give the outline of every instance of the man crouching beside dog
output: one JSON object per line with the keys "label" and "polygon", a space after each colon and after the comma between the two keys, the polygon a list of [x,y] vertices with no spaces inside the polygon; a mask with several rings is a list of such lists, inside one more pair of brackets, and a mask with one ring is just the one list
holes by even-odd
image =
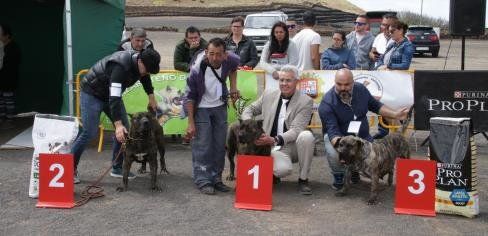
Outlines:
{"label": "man crouching beside dog", "polygon": [[[369,142],[374,141],[369,132],[369,126],[366,114],[371,111],[385,117],[394,119],[405,120],[410,109],[406,108],[400,109],[395,111],[375,99],[370,93],[364,85],[354,82],[352,72],[348,69],[343,68],[337,71],[335,77],[335,86],[328,91],[323,97],[318,109],[323,129],[326,155],[334,180],[332,187],[336,190],[341,190],[344,185],[344,167],[339,160],[339,155],[336,149],[337,143],[340,139],[348,134],[348,129],[353,128],[355,125],[358,129],[357,136]],[[358,172],[351,172],[351,183],[357,183],[360,179]]]}
{"label": "man crouching beside dog", "polygon": [[284,65],[279,72],[279,90],[269,91],[264,91],[261,97],[246,108],[241,116],[242,120],[250,119],[258,115],[263,115],[263,128],[265,133],[254,143],[259,146],[274,146],[271,153],[274,163],[273,169],[274,173],[274,182],[279,182],[279,178],[292,174],[292,162],[298,162],[300,166],[298,184],[299,192],[305,195],[313,194],[308,180],[313,154],[314,137],[310,131],[305,130],[311,118],[312,112],[312,99],[306,95],[302,94],[296,89],[298,80],[298,71],[296,67],[291,65]]}

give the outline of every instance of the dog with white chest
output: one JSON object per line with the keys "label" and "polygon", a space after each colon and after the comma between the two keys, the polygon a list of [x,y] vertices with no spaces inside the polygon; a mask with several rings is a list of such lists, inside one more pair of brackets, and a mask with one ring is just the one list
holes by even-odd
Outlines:
{"label": "dog with white chest", "polygon": [[344,187],[336,193],[337,196],[345,196],[350,186],[352,171],[360,171],[365,175],[371,178],[371,192],[368,200],[368,204],[373,205],[377,203],[379,188],[379,179],[382,179],[388,173],[388,185],[391,186],[393,181],[393,171],[396,157],[410,159],[410,152],[409,145],[405,138],[398,133],[393,133],[382,139],[375,140],[375,142],[369,142],[358,137],[352,136],[346,136],[337,141],[334,147],[339,154],[339,160],[345,167]]}

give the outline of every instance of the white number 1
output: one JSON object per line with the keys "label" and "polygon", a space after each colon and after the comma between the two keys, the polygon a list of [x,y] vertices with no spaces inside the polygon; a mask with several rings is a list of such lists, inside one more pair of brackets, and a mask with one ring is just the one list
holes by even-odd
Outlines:
{"label": "white number 1", "polygon": [[49,170],[53,172],[56,170],[54,169],[58,169],[59,171],[53,178],[49,183],[49,187],[62,188],[64,187],[64,183],[57,181],[63,176],[64,172],[64,168],[61,164],[57,163],[55,163],[50,166]]}
{"label": "white number 1", "polygon": [[253,175],[253,189],[258,189],[259,185],[259,166],[257,165],[255,165],[252,169],[248,170],[248,175]]}
{"label": "white number 1", "polygon": [[414,177],[416,174],[417,178],[415,180],[414,178],[414,183],[417,183],[418,185],[418,189],[413,188],[415,187],[409,186],[408,185],[408,189],[412,194],[416,194],[417,195],[422,193],[425,189],[425,185],[422,181],[424,178],[424,174],[422,171],[418,170],[412,170],[408,173],[410,177]]}

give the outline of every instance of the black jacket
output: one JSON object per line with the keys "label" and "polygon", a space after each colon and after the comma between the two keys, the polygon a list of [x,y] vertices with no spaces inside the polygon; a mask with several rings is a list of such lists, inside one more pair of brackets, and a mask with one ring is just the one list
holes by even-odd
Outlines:
{"label": "black jacket", "polygon": [[243,35],[241,41],[240,41],[237,46],[234,41],[232,39],[232,34],[231,34],[225,38],[226,46],[227,50],[234,52],[236,55],[240,56],[240,61],[239,66],[249,66],[253,68],[258,64],[257,48],[256,47],[254,43],[250,38]]}
{"label": "black jacket", "polygon": [[16,89],[18,84],[19,76],[19,67],[21,58],[21,54],[19,46],[13,41],[4,46],[4,51],[3,66],[0,70],[0,90],[8,91],[12,91]]}
{"label": "black jacket", "polygon": [[[81,87],[82,91],[92,95],[103,101],[109,101],[110,109],[113,121],[121,120],[122,98],[121,94],[125,91],[125,89],[133,85],[139,80],[147,94],[153,94],[153,88],[150,77],[149,75],[141,78],[137,65],[137,60],[139,53],[124,51],[118,51],[102,59],[92,66],[81,82]],[[111,87],[116,87],[120,85],[120,93],[119,95],[111,93]]]}

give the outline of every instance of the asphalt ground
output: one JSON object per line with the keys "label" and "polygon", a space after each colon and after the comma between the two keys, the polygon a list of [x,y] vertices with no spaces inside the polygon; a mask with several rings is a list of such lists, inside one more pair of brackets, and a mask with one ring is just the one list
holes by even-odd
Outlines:
{"label": "asphalt ground", "polygon": [[[0,150],[0,235],[163,235],[380,235],[488,235],[488,210],[485,200],[488,196],[488,160],[488,141],[478,134],[475,139],[478,146],[478,187],[480,202],[480,215],[472,219],[459,216],[439,214],[435,217],[426,217],[394,214],[394,188],[383,183],[379,204],[375,206],[366,205],[366,200],[369,194],[369,183],[366,179],[354,186],[347,197],[338,198],[330,187],[332,180],[323,152],[322,143],[316,145],[317,151],[313,161],[310,179],[313,189],[313,196],[304,196],[297,193],[298,165],[296,164],[292,175],[283,179],[273,190],[273,210],[268,212],[234,209],[234,193],[219,193],[214,196],[203,195],[193,186],[191,174],[191,151],[189,146],[181,145],[179,140],[167,138],[166,161],[170,174],[159,176],[164,191],[153,194],[149,189],[149,176],[143,175],[129,182],[129,191],[122,193],[114,191],[122,180],[106,176],[101,183],[106,195],[74,209],[40,209],[35,207],[37,200],[28,197],[28,191],[32,150]],[[103,152],[98,153],[94,144],[87,149],[82,158],[79,168],[82,183],[75,186],[75,198],[79,200],[81,191],[90,183],[96,180],[110,164],[111,156],[110,134],[107,132]],[[488,62],[488,45],[486,41],[468,40],[466,69],[485,69]],[[183,33],[149,32],[149,36],[162,53],[172,51],[176,41],[183,37]],[[442,69],[449,41],[443,41],[439,58],[415,57],[412,67],[416,69]],[[419,145],[428,134],[423,130],[408,135],[413,155],[417,158],[425,158],[428,148]],[[16,129],[0,130],[0,144],[5,142],[32,124],[32,119],[24,118],[16,121]],[[460,41],[453,40],[446,69],[458,69],[460,64]],[[162,63],[168,67],[172,64],[165,55]],[[133,173],[140,166],[136,164],[132,168]],[[228,175],[228,162],[223,175]],[[227,185],[234,186],[234,182],[224,181]]]}

